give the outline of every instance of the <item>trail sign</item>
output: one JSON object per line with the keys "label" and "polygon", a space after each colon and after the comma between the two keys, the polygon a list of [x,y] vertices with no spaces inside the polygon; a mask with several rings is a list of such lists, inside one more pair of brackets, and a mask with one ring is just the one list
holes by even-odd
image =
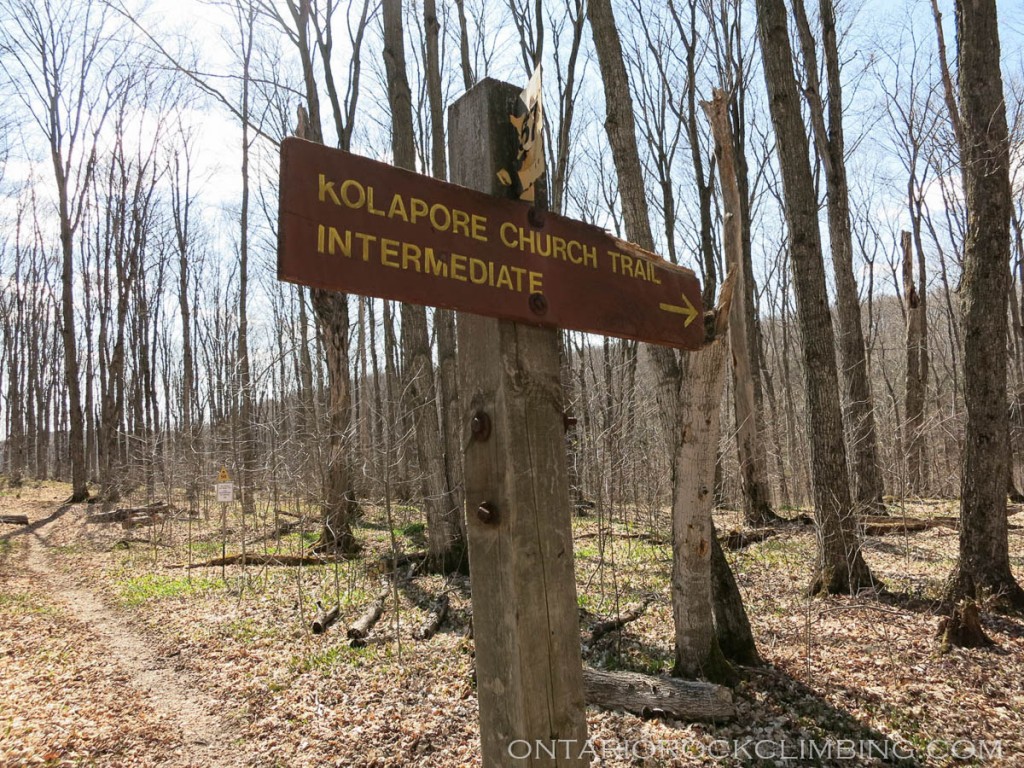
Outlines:
{"label": "trail sign", "polygon": [[699,281],[694,273],[615,237],[595,226],[533,209],[528,203],[503,199],[296,138],[286,138],[281,145],[278,264],[278,278],[315,287],[458,310],[529,324],[573,329],[687,349],[700,348],[704,335]]}
{"label": "trail sign", "polygon": [[218,483],[226,483],[230,481],[230,478],[226,467],[222,466],[218,474]]}
{"label": "trail sign", "polygon": [[229,503],[234,501],[234,484],[230,482],[220,482],[214,485],[215,487],[217,502],[222,503]]}

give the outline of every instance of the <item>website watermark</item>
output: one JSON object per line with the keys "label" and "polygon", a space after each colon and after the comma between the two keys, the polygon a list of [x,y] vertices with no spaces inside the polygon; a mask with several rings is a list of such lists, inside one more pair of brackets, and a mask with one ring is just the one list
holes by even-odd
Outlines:
{"label": "website watermark", "polygon": [[804,762],[813,764],[823,760],[859,762],[868,760],[901,761],[929,760],[988,761],[1002,758],[1002,744],[1000,740],[934,740],[922,745],[890,740],[827,739],[820,740],[806,739],[795,740],[745,739],[703,741],[694,739],[664,740],[625,740],[593,738],[584,741],[564,739],[544,740],[514,740],[508,743],[507,752],[512,759],[522,761],[561,758],[565,759],[616,760],[632,761],[636,760],[699,757],[715,760],[743,761],[764,760],[797,764]]}

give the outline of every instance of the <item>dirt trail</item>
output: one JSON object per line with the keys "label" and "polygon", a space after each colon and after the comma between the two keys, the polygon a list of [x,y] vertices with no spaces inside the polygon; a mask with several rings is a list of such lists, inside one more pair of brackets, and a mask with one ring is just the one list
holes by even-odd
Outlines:
{"label": "dirt trail", "polygon": [[[174,735],[172,755],[145,756],[167,766],[244,766],[254,764],[244,756],[245,749],[240,742],[240,726],[214,712],[225,706],[206,693],[186,670],[176,669],[156,650],[153,642],[134,630],[116,610],[108,607],[98,595],[55,564],[48,540],[48,528],[58,516],[53,514],[52,519],[22,535],[21,561],[33,575],[37,586],[77,624],[92,631],[82,631],[82,641],[92,652],[106,655],[144,704],[153,710]],[[33,504],[29,512],[30,520],[39,524],[49,511]]]}

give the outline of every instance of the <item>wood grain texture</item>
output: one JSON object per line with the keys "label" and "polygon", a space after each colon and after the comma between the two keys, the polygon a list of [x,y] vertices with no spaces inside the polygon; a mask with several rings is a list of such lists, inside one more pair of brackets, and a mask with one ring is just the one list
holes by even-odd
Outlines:
{"label": "wood grain texture", "polygon": [[730,690],[726,687],[704,682],[685,681],[671,678],[650,676],[631,672],[609,672],[586,667],[584,674],[587,702],[609,709],[621,709],[644,717],[665,716],[680,720],[712,722],[728,720],[737,716]]}
{"label": "wood grain texture", "polygon": [[[515,740],[569,740],[582,744],[587,737],[570,519],[571,508],[565,458],[557,331],[460,313],[458,317],[459,380],[466,426],[478,411],[488,414],[491,428],[486,441],[466,430],[465,481],[483,766],[514,764],[508,745]],[[453,181],[492,194],[503,194],[495,173],[510,166],[515,144],[508,119],[517,87],[485,79],[450,108],[449,135]],[[584,765],[587,761],[559,756],[530,760],[531,765]],[[477,506],[486,502],[496,510],[496,519],[486,524],[476,515]]]}

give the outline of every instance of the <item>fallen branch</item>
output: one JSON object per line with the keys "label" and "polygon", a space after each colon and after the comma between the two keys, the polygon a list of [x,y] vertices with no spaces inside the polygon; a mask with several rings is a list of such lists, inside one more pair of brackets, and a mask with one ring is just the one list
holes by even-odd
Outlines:
{"label": "fallen branch", "polygon": [[338,605],[329,610],[324,609],[318,602],[319,611],[312,624],[312,630],[313,634],[322,634],[336,621],[339,616],[340,610]]}
{"label": "fallen branch", "polygon": [[153,540],[131,537],[119,539],[111,545],[110,550],[111,551],[118,549],[128,549],[132,543],[143,544],[147,546],[155,546],[168,547],[171,545]]}
{"label": "fallen branch", "polygon": [[0,523],[4,523],[14,525],[28,525],[29,523],[27,515],[0,515]]}
{"label": "fallen branch", "polygon": [[120,526],[125,530],[131,530],[136,528],[152,526],[165,520],[165,516],[157,513],[146,515],[140,515],[131,517],[122,521]]}
{"label": "fallen branch", "polygon": [[364,641],[384,612],[387,600],[391,593],[391,588],[389,584],[383,588],[377,597],[354,623],[350,625],[347,631],[347,636],[352,642],[353,648],[364,644]]}
{"label": "fallen branch", "polygon": [[593,626],[589,642],[592,645],[606,635],[623,627],[627,624],[637,620],[645,611],[649,604],[651,598],[647,597],[640,603],[633,604],[627,607],[625,611],[613,618],[598,622]]}
{"label": "fallen branch", "polygon": [[404,566],[412,566],[413,570],[419,568],[425,561],[427,556],[425,552],[414,552],[410,553],[402,553],[395,556],[385,556],[381,558],[375,563],[371,569],[371,573],[378,575],[386,575],[397,571]]}
{"label": "fallen branch", "polygon": [[608,529],[598,532],[582,533],[574,537],[577,539],[584,539],[595,538],[602,535],[616,538],[641,540],[654,545],[664,545],[668,543],[664,538],[656,534],[648,533],[620,532]]}
{"label": "fallen branch", "polygon": [[434,603],[425,621],[413,633],[414,638],[418,640],[428,640],[438,631],[446,618],[450,602],[448,594],[444,592]]}
{"label": "fallen branch", "polygon": [[631,672],[609,672],[584,666],[583,673],[586,702],[607,709],[621,709],[645,718],[661,716],[679,720],[717,722],[732,719],[737,714],[729,688],[709,683],[686,681],[671,678],[650,676]]}
{"label": "fallen branch", "polygon": [[300,566],[314,565],[323,565],[342,561],[310,556],[280,555],[256,553],[238,554],[216,558],[198,563],[173,565],[168,567],[191,569],[209,567],[218,567],[234,565]]}

